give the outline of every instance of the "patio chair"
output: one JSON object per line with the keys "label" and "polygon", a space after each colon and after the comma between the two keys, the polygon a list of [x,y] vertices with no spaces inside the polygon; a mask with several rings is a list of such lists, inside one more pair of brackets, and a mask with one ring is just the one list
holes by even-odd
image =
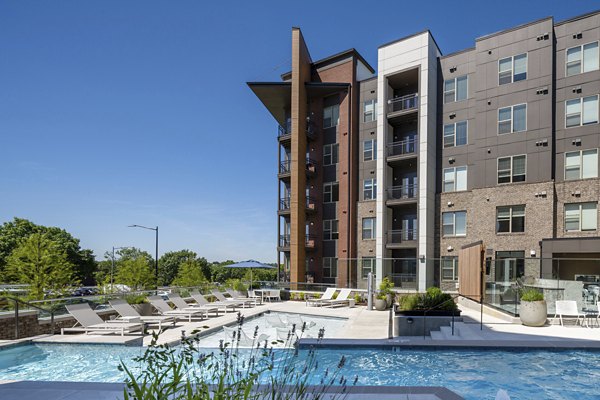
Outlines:
{"label": "patio chair", "polygon": [[208,314],[208,312],[200,309],[194,309],[190,307],[183,309],[172,309],[164,299],[160,296],[151,296],[147,298],[151,304],[161,315],[174,317],[178,319],[186,319],[191,323],[193,318],[198,318],[203,319],[203,314]]}
{"label": "patio chair", "polygon": [[221,307],[225,314],[230,307],[235,313],[235,308],[238,307],[238,304],[230,302],[225,302],[225,303],[218,301],[213,302],[209,302],[202,294],[196,291],[189,292],[193,299],[201,306]]}
{"label": "patio chair", "polygon": [[[554,318],[559,317],[560,322],[561,326],[564,326],[563,321],[563,317],[567,317],[576,318],[576,324],[582,324],[585,319],[585,314],[579,312],[577,302],[573,300],[556,300],[556,309]],[[582,319],[580,323],[580,318]]]}
{"label": "patio chair", "polygon": [[[253,347],[264,341],[266,341],[270,336],[265,334],[260,334],[257,338],[253,338],[247,334],[241,329],[239,329],[240,336],[237,341],[237,345],[244,347]],[[233,340],[235,334],[237,337],[238,327],[233,327],[223,326],[223,329],[229,339]]]}
{"label": "patio chair", "polygon": [[175,326],[175,319],[171,316],[161,316],[157,315],[149,316],[143,316],[138,313],[130,304],[125,301],[121,299],[114,299],[109,301],[109,303],[114,310],[119,314],[121,318],[125,320],[128,318],[138,318],[144,323],[150,325],[157,325],[159,330],[162,329],[162,325],[165,323],[171,323]]}
{"label": "patio chair", "polygon": [[260,302],[261,305],[262,303],[263,296],[258,294],[253,290],[248,290],[248,297],[249,299],[253,299]]}
{"label": "patio chair", "polygon": [[224,303],[234,304],[241,305],[244,309],[246,305],[246,301],[238,300],[230,298],[226,298],[223,293],[217,290],[212,290],[211,292],[212,294],[219,302]]}
{"label": "patio chair", "polygon": [[258,304],[256,299],[251,299],[247,297],[242,295],[242,293],[232,289],[226,289],[226,292],[230,295],[233,300],[240,301],[244,302],[244,304],[252,304],[255,306],[259,305]]}
{"label": "patio chair", "polygon": [[90,332],[113,333],[119,333],[123,337],[125,333],[129,333],[142,330],[143,326],[141,322],[133,323],[120,320],[105,321],[93,310],[91,308],[88,303],[82,303],[80,304],[74,304],[65,306],[70,315],[76,319],[77,323],[72,328],[61,328],[61,336],[66,332],[74,331],[77,332],[83,332],[87,334]]}
{"label": "patio chair", "polygon": [[219,309],[218,306],[205,305],[195,304],[197,305],[188,304],[178,293],[172,293],[168,296],[170,301],[174,304],[176,308],[182,310],[184,309],[201,310],[206,312],[207,318],[209,312],[214,312],[218,318],[218,313]]}
{"label": "patio chair", "polygon": [[276,289],[274,290],[263,290],[264,296],[269,302],[272,301],[281,301],[280,290]]}
{"label": "patio chair", "polygon": [[332,300],[333,296],[337,289],[333,288],[327,288],[326,290],[319,299],[311,298],[307,298],[306,301],[306,305],[308,306],[312,305],[317,306],[327,305],[327,301]]}
{"label": "patio chair", "polygon": [[349,299],[349,297],[352,291],[352,289],[341,289],[336,299],[324,300],[323,300],[325,304],[331,306],[331,307],[339,305],[343,305],[348,304],[349,307],[354,305],[354,299]]}

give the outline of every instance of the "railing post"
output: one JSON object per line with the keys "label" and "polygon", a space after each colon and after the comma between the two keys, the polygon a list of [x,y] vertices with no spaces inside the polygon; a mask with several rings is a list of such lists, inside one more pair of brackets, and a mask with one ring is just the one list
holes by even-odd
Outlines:
{"label": "railing post", "polygon": [[19,337],[19,304],[17,300],[13,300],[15,305],[15,339],[16,341]]}
{"label": "railing post", "polygon": [[452,336],[454,336],[455,317],[455,310],[453,307],[452,314]]}

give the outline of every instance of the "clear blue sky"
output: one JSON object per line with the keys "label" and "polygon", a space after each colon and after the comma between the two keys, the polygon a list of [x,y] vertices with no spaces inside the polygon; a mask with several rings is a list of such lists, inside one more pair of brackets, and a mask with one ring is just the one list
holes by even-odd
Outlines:
{"label": "clear blue sky", "polygon": [[246,80],[279,80],[279,74],[290,68],[290,27],[301,26],[314,60],[354,47],[376,68],[377,45],[429,28],[444,54],[472,46],[476,37],[551,15],[561,20],[600,8],[599,1],[424,1],[417,2],[397,1],[301,1],[292,6],[284,1],[54,1],[0,0],[0,223],[19,217],[31,219],[34,223],[64,227],[100,256],[112,246],[136,246],[153,252],[153,232],[128,228],[129,223],[161,227],[161,252],[189,248],[211,260],[255,258],[269,263],[276,259],[277,153],[276,124],[245,84]]}

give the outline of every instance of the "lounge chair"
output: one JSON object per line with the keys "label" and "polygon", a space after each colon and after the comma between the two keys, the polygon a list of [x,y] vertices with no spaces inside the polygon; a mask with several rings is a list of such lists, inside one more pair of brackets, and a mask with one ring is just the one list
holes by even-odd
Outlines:
{"label": "lounge chair", "polygon": [[193,318],[198,318],[203,319],[203,313],[208,317],[208,312],[200,309],[194,309],[190,307],[183,309],[172,309],[167,303],[161,296],[149,296],[148,299],[153,307],[162,315],[166,316],[170,316],[174,317],[178,319],[186,319],[191,323]]}
{"label": "lounge chair", "polygon": [[253,290],[248,290],[248,298],[250,299],[254,299],[256,303],[256,301],[259,301],[261,305],[262,304],[263,298],[263,296],[258,294]]}
{"label": "lounge chair", "polygon": [[245,302],[243,303],[247,304],[251,304],[255,306],[257,306],[259,302],[254,298],[252,299],[242,295],[241,293],[235,290],[231,289],[226,289],[226,292],[230,295],[233,300]]}
{"label": "lounge chair", "polygon": [[[577,302],[573,300],[556,300],[556,309],[554,318],[559,317],[560,323],[563,327],[563,317],[567,317],[576,318],[576,324],[582,324],[585,319],[585,314],[579,312]],[[579,321],[581,317],[581,322]]]}
{"label": "lounge chair", "polygon": [[[253,347],[266,340],[270,337],[265,334],[260,334],[257,338],[253,338],[244,332],[244,331],[239,328],[240,336],[237,340],[237,344],[244,347]],[[238,329],[237,327],[231,327],[223,326],[223,329],[229,339],[234,340],[234,335],[237,335]]]}
{"label": "lounge chair", "polygon": [[82,332],[87,333],[91,332],[112,333],[120,333],[122,337],[124,334],[143,330],[143,325],[141,322],[133,323],[120,320],[105,321],[93,310],[91,308],[88,303],[83,303],[79,304],[65,305],[68,312],[76,319],[77,323],[76,325],[70,328],[61,328],[61,335],[69,331]]}
{"label": "lounge chair", "polygon": [[241,305],[244,309],[246,305],[246,301],[231,299],[233,298],[226,298],[223,293],[217,290],[212,290],[211,292],[214,297],[221,303],[226,303],[240,305]]}
{"label": "lounge chair", "polygon": [[317,306],[327,305],[327,301],[332,300],[334,293],[335,295],[336,289],[334,288],[327,288],[325,292],[323,294],[319,299],[311,298],[307,298],[306,301],[306,305],[308,306],[312,305]]}
{"label": "lounge chair", "polygon": [[354,304],[354,299],[349,299],[349,297],[352,291],[352,289],[341,289],[340,292],[336,298],[336,299],[327,300],[323,300],[324,304],[333,307],[333,306],[342,305],[348,304],[348,306],[353,306]]}
{"label": "lounge chair", "polygon": [[175,293],[172,293],[168,296],[170,301],[174,304],[177,309],[182,310],[188,309],[205,311],[207,316],[209,312],[215,312],[218,318],[218,313],[219,309],[217,306],[203,305],[198,304],[194,305],[188,304],[180,295]]}
{"label": "lounge chair", "polygon": [[171,316],[161,316],[157,315],[153,316],[143,316],[138,313],[130,304],[123,300],[119,299],[109,300],[109,303],[114,310],[123,318],[139,318],[141,322],[149,325],[158,325],[158,330],[162,329],[162,325],[166,323],[171,323],[175,326],[175,318]]}
{"label": "lounge chair", "polygon": [[210,302],[200,293],[193,290],[190,294],[193,299],[201,306],[219,307],[223,308],[223,312],[226,313],[228,308],[231,308],[235,313],[235,308],[239,306],[239,304],[230,302],[225,302],[225,303],[217,301],[215,302]]}

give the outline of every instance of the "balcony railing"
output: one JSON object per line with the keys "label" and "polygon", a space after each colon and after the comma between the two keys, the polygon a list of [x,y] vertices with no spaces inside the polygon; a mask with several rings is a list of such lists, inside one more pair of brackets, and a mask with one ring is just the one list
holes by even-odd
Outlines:
{"label": "balcony railing", "polygon": [[290,235],[280,235],[279,240],[279,247],[285,248],[289,248],[291,243]]}
{"label": "balcony railing", "polygon": [[290,209],[290,203],[291,205],[290,197],[283,197],[285,198],[281,198],[279,204],[279,211],[289,211]]}
{"label": "balcony railing", "polygon": [[411,185],[393,186],[387,189],[388,200],[395,200],[412,199],[416,198],[418,192],[416,183]]}
{"label": "balcony railing", "polygon": [[[278,139],[289,139],[292,133],[291,123],[289,123],[284,126],[278,125]],[[308,138],[313,139],[317,137],[317,131],[316,126],[313,121],[308,118],[307,117],[306,133]]]}
{"label": "balcony railing", "polygon": [[278,127],[278,138],[280,138],[291,135],[291,126],[284,127],[280,125]]}
{"label": "balcony railing", "polygon": [[[280,199],[279,204],[279,211],[289,211],[291,207],[291,198],[289,197],[284,197]],[[316,200],[314,197],[308,196],[306,199],[306,210],[309,211],[316,211]]]}
{"label": "balcony railing", "polygon": [[[287,234],[288,235],[280,235],[279,240],[279,247],[284,248],[289,248],[291,244],[291,235]],[[316,247],[316,243],[317,237],[316,235],[307,234],[306,236],[305,234],[305,247],[310,248],[312,248],[311,249]]]}
{"label": "balcony railing", "polygon": [[400,141],[389,143],[387,146],[387,156],[398,156],[403,155],[412,154],[416,153],[418,145],[418,136],[410,138]]}
{"label": "balcony railing", "polygon": [[279,168],[279,174],[283,174],[290,173],[291,171],[291,160],[282,160],[284,161],[280,161]]}
{"label": "balcony railing", "polygon": [[413,241],[417,240],[417,229],[407,229],[403,230],[392,230],[388,231],[388,244],[399,244],[406,241]]}
{"label": "balcony railing", "polygon": [[419,94],[415,93],[392,99],[388,100],[388,113],[391,113],[401,111],[406,111],[418,108],[418,95]]}

